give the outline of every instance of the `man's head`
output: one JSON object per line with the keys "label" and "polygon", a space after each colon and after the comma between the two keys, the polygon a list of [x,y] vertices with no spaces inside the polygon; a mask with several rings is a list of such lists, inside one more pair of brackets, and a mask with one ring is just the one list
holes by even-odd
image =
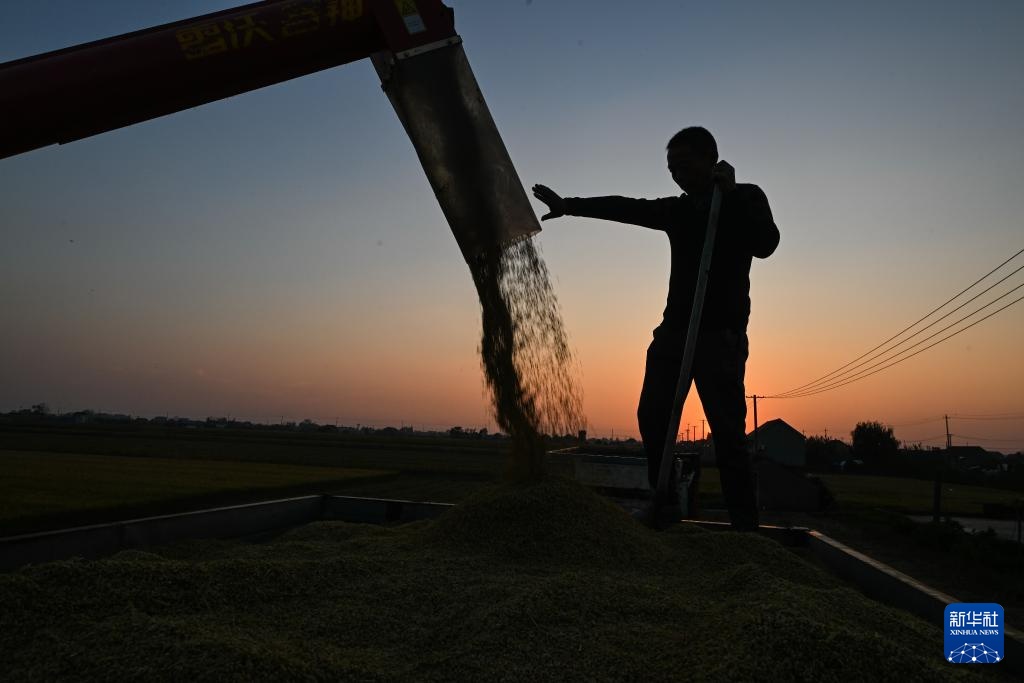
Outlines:
{"label": "man's head", "polygon": [[713,185],[712,172],[718,158],[717,144],[711,133],[703,127],[695,126],[682,129],[671,138],[667,146],[667,159],[669,171],[673,179],[681,189],[690,194],[710,191]]}

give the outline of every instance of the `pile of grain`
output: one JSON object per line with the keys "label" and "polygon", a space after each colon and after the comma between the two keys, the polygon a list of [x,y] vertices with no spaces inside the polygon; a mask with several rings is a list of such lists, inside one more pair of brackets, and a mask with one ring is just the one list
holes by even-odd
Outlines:
{"label": "pile of grain", "polygon": [[864,598],[769,540],[755,535],[715,533],[684,527],[659,534],[647,530],[573,482],[550,478],[536,485],[502,485],[481,492],[436,520],[389,528],[331,522],[310,524],[262,544],[208,541],[123,553],[105,560],[56,562],[0,576],[0,641],[5,679],[148,680],[590,680],[960,680],[974,673],[942,665],[940,627]]}

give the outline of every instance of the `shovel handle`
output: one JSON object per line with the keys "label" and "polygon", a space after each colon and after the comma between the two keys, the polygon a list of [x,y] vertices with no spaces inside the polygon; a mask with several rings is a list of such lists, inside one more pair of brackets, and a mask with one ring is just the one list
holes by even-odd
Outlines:
{"label": "shovel handle", "polygon": [[672,465],[674,447],[684,404],[691,380],[692,369],[710,268],[722,198],[720,187],[716,184],[713,191],[696,287],[687,332],[682,363],[678,379],[661,461],[655,499],[659,505],[667,502],[669,493],[670,473]]}

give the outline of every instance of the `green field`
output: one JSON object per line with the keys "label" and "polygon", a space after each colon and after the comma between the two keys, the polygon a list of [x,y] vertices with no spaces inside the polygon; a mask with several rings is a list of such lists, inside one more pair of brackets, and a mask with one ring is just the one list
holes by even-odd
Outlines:
{"label": "green field", "polygon": [[[439,439],[437,443],[399,439],[384,439],[320,441],[272,438],[265,442],[248,439],[126,437],[104,434],[79,437],[87,452],[51,452],[36,450],[0,450],[0,532],[19,519],[70,521],[70,513],[105,510],[141,513],[160,509],[161,504],[218,504],[301,491],[456,503],[499,476],[505,455],[497,445]],[[819,474],[843,509],[879,509],[907,513],[930,513],[932,508],[932,481],[874,476]],[[945,515],[980,515],[983,502],[1009,503],[1021,496],[1017,492],[947,483],[943,487],[942,510]],[[717,467],[703,467],[700,485],[701,503],[704,508],[723,507]],[[34,445],[67,445],[68,434],[42,435]],[[553,459],[551,469],[564,475],[571,472],[564,460]],[[95,521],[100,518],[85,516],[83,521]]]}
{"label": "green field", "polygon": [[[499,479],[506,464],[508,441],[437,436],[306,432],[285,429],[271,430],[190,429],[127,425],[69,425],[48,427],[0,424],[0,536],[43,530],[309,493],[324,493],[456,503],[486,483]],[[567,473],[566,459],[554,456],[551,471]]]}
{"label": "green field", "polygon": [[[840,508],[874,508],[909,514],[931,514],[933,505],[933,482],[918,479],[848,474],[817,474],[833,495]],[[1001,503],[1010,504],[1024,497],[1024,493],[994,488],[947,483],[942,486],[941,506],[943,515],[956,516],[960,515],[981,516],[983,503]],[[701,472],[700,493],[704,507],[717,507],[724,506],[721,496],[720,480],[717,468],[704,466]]]}
{"label": "green field", "polygon": [[388,477],[394,473],[382,470],[186,459],[150,458],[84,454],[0,451],[0,529],[11,529],[26,519],[61,519],[71,523],[78,512],[84,522],[93,520],[86,513],[105,509],[140,510],[155,505],[183,500],[200,500],[240,493],[280,492],[310,485],[334,488]]}
{"label": "green field", "polygon": [[[927,480],[897,477],[845,474],[814,474],[822,480],[833,495],[839,508],[861,509],[866,508],[878,509],[908,514],[931,514],[933,506],[933,482]],[[1022,492],[996,488],[948,483],[942,485],[941,506],[943,516],[982,516],[982,505],[986,503],[1012,504],[1024,497]],[[705,506],[723,506],[718,470],[713,467],[703,467],[700,482],[700,495]]]}
{"label": "green field", "polygon": [[[933,482],[927,480],[846,474],[842,475],[819,475],[842,506],[851,504],[907,513],[931,513],[933,504]],[[955,484],[942,484],[941,506],[943,515],[982,515],[982,503],[1011,503],[1024,497],[1023,493],[992,488]]]}
{"label": "green field", "polygon": [[0,450],[214,460],[378,469],[385,460],[389,470],[498,476],[501,472],[508,446],[508,440],[453,438],[420,435],[400,436],[307,432],[293,430],[191,429],[125,425],[102,426],[74,425],[52,427],[8,426],[0,422]]}

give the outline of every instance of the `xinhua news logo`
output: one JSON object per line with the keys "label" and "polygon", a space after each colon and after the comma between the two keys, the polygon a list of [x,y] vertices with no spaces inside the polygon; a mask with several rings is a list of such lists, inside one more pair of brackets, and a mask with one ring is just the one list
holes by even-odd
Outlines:
{"label": "xinhua news logo", "polygon": [[946,606],[944,622],[945,634],[944,641],[945,657],[948,662],[959,664],[993,664],[1002,661],[1004,654],[1004,611],[1000,605],[993,603],[953,603]]}

